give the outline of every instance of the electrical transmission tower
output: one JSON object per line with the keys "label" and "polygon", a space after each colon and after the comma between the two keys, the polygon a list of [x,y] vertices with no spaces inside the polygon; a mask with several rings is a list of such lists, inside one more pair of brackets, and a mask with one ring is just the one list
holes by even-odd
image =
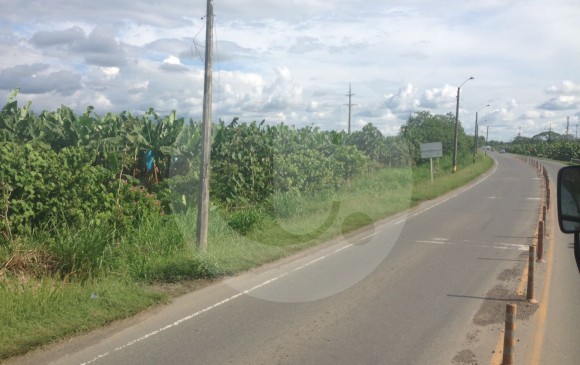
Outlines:
{"label": "electrical transmission tower", "polygon": [[349,82],[349,93],[344,95],[349,96],[349,100],[348,104],[344,104],[347,105],[349,107],[348,122],[348,134],[352,133],[351,132],[351,112],[352,106],[357,105],[352,103],[352,96],[354,95],[351,91],[351,85]]}

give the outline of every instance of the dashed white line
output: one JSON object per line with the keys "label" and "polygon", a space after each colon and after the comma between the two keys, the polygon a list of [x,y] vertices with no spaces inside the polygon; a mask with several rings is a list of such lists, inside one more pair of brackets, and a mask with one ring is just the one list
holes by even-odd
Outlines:
{"label": "dashed white line", "polygon": [[451,245],[455,244],[453,242],[437,241],[428,241],[418,240],[417,243],[427,243],[432,244],[447,245]]}

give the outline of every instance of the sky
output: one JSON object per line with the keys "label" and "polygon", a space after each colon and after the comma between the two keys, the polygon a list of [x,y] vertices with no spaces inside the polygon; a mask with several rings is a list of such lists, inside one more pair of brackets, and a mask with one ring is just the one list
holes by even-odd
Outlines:
{"label": "sky", "polygon": [[[409,116],[424,110],[436,114],[455,113],[457,92],[460,86],[459,118],[467,134],[474,134],[476,113],[482,136],[489,128],[489,140],[510,141],[519,134],[528,137],[550,130],[564,134],[569,117],[569,134],[575,135],[580,118],[580,3],[576,0],[394,0],[390,1],[328,0],[215,0],[212,121],[229,121],[238,116],[242,122],[265,121],[272,124],[283,123],[299,127],[312,125],[325,130],[347,130],[349,84],[352,89],[352,131],[372,122],[385,135],[396,135]],[[4,105],[12,89],[19,88],[18,103],[32,102],[33,111],[52,110],[64,105],[82,113],[90,104],[98,114],[126,111],[137,114],[153,108],[162,116],[176,109],[178,116],[202,120],[206,0],[125,1],[114,0],[0,0],[0,101]]]}

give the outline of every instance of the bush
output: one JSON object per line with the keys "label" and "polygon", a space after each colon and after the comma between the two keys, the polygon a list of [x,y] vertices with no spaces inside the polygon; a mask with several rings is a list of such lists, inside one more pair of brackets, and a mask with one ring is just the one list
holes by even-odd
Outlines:
{"label": "bush", "polygon": [[79,148],[66,148],[57,153],[44,144],[38,143],[17,144],[9,142],[0,144],[0,153],[3,162],[0,166],[0,180],[2,184],[3,198],[0,203],[0,209],[4,214],[4,219],[0,228],[5,236],[10,233],[28,232],[55,217],[61,219],[68,224],[80,224],[100,218],[100,212],[110,211],[115,203],[114,197],[106,185],[111,178],[111,174],[101,167],[91,165],[93,158],[87,151]]}
{"label": "bush", "polygon": [[249,208],[238,209],[224,213],[226,222],[230,227],[240,234],[245,235],[252,231],[252,230],[261,228],[268,216],[264,209],[259,207],[247,207]]}
{"label": "bush", "polygon": [[124,180],[116,179],[111,172],[100,166],[93,166],[94,156],[85,149],[76,147],[64,148],[57,153],[42,143],[19,144],[9,142],[0,144],[0,153],[3,162],[0,166],[1,197],[0,202],[0,230],[5,239],[14,234],[30,232],[50,222],[51,226],[71,227],[92,224],[98,225],[111,224],[119,231],[128,226],[134,226],[147,215],[153,213],[158,214],[161,210],[160,203],[142,187],[136,187]]}

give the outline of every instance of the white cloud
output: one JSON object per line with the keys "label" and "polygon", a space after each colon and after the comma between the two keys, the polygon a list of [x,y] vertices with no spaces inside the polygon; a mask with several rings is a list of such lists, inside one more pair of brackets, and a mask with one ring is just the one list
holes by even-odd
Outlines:
{"label": "white cloud", "polygon": [[[388,2],[300,0],[288,2],[274,0],[224,1],[215,3],[216,17],[214,71],[214,104],[221,117],[239,116],[242,120],[265,119],[295,124],[316,122],[323,128],[345,127],[347,116],[345,84],[353,82],[353,119],[373,123],[386,133],[395,133],[411,112],[424,108],[436,113],[454,112],[458,82],[472,75],[477,78],[461,89],[460,116],[470,115],[487,103],[493,104],[486,116],[508,140],[515,120],[564,120],[580,107],[580,80],[574,79],[580,59],[576,35],[580,33],[580,7],[567,0],[537,0],[532,2],[488,0],[473,2],[450,0],[444,8],[439,1],[397,0]],[[19,2],[19,11],[0,13],[0,96],[5,98],[10,88],[20,86],[25,98],[33,100],[33,108],[54,108],[64,104],[82,109],[99,99],[99,113],[126,109],[137,112],[153,107],[164,112],[175,107],[181,115],[200,118],[203,84],[203,56],[205,3],[182,0],[123,2],[108,0],[96,2],[76,2],[65,0],[46,0],[41,8],[33,2]]]}
{"label": "white cloud", "polygon": [[120,71],[121,70],[117,67],[102,67],[101,70],[107,79],[112,79],[118,76]]}
{"label": "white cloud", "polygon": [[555,117],[556,115],[557,114],[552,111],[542,110],[531,110],[527,111],[518,118],[521,119],[525,119],[523,120],[532,119],[549,119]]}
{"label": "white cloud", "polygon": [[33,64],[20,65],[9,68],[6,68],[0,71],[0,89],[9,90],[19,88],[21,93],[28,94],[42,94],[54,92],[62,96],[69,96],[81,88],[80,80],[82,76],[63,70],[55,71],[51,71],[49,64],[38,63]]}
{"label": "white cloud", "polygon": [[580,93],[580,84],[577,84],[569,80],[565,80],[559,85],[558,85],[551,86],[545,90],[549,93],[563,94],[567,94]]}
{"label": "white cloud", "polygon": [[175,65],[181,65],[181,62],[179,58],[172,55],[169,56],[163,60],[163,63]]}
{"label": "white cloud", "polygon": [[436,109],[444,108],[451,109],[456,104],[457,88],[447,84],[442,88],[432,88],[424,91],[421,97],[420,102],[420,106],[425,108]]}
{"label": "white cloud", "polygon": [[552,98],[537,107],[541,109],[552,110],[562,110],[577,109],[580,105],[580,98],[570,95],[563,95],[553,98]]}
{"label": "white cloud", "polygon": [[407,83],[405,86],[400,88],[396,93],[392,93],[385,96],[385,100],[384,105],[389,109],[393,111],[402,112],[407,113],[416,110],[419,105],[419,102],[416,98],[416,90],[411,83]]}

